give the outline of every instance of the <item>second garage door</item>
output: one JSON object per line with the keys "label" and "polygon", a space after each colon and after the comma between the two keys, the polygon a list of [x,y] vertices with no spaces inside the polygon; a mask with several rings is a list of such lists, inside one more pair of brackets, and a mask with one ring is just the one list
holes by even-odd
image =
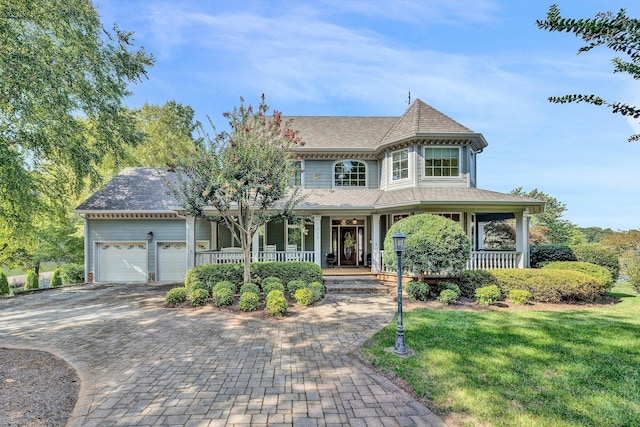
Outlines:
{"label": "second garage door", "polygon": [[158,274],[157,281],[183,281],[186,274],[186,242],[159,242],[157,246]]}

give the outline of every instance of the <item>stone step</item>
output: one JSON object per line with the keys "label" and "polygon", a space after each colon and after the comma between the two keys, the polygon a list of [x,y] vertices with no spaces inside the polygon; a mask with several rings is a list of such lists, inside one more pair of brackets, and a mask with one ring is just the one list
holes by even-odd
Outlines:
{"label": "stone step", "polygon": [[391,288],[383,284],[374,276],[325,276],[324,281],[327,293],[334,294],[361,294],[390,293]]}

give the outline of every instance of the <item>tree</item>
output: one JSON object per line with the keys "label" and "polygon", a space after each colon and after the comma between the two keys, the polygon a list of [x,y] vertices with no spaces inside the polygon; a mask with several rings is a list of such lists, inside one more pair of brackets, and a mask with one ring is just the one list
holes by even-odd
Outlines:
{"label": "tree", "polygon": [[182,159],[187,158],[194,152],[197,141],[193,139],[193,134],[196,130],[198,123],[194,121],[195,112],[189,105],[185,106],[173,100],[167,102],[162,106],[145,103],[141,108],[134,110],[137,130],[144,135],[143,142],[136,146],[127,147],[127,158],[125,162],[127,166],[158,167],[168,166],[173,168]]}
{"label": "tree", "polygon": [[470,242],[463,229],[455,222],[442,216],[426,214],[408,216],[392,225],[386,235],[384,243],[384,264],[391,269],[397,269],[397,257],[394,248],[392,237],[397,231],[402,231],[406,236],[405,249],[402,256],[403,264],[403,270],[419,274],[424,274],[428,272],[436,273],[446,271],[458,271],[463,269],[470,256]]}
{"label": "tree", "polygon": [[183,163],[177,171],[177,183],[169,186],[179,204],[191,215],[223,223],[231,232],[234,239],[240,243],[244,256],[244,268],[243,279],[245,283],[250,283],[250,248],[253,236],[259,228],[270,221],[280,218],[292,219],[294,206],[302,199],[299,187],[289,187],[290,181],[294,172],[295,146],[304,145],[288,122],[284,122],[280,112],[274,110],[272,116],[267,116],[268,108],[263,94],[259,106],[254,110],[252,106],[245,107],[244,100],[240,97],[240,106],[222,115],[229,120],[230,132],[224,131],[217,133],[213,138],[203,132],[204,139],[188,161]]}
{"label": "tree", "polygon": [[[66,194],[59,192],[61,188],[70,189],[77,195],[85,185],[85,177],[95,184],[99,181],[98,165],[107,154],[120,161],[125,144],[138,142],[141,136],[136,132],[134,117],[122,107],[122,100],[129,95],[128,84],[140,81],[155,60],[142,49],[130,50],[133,45],[132,33],[119,30],[115,25],[112,33],[104,29],[91,0],[8,0],[0,8],[0,229],[30,233],[33,213],[58,207]],[[66,174],[58,175],[49,173],[54,168],[63,168],[71,174],[72,180]]]}
{"label": "tree", "polygon": [[561,218],[566,210],[566,205],[555,198],[537,189],[525,193],[521,187],[511,190],[511,194],[541,200],[546,202],[545,211],[531,216],[531,225],[544,227],[549,230],[546,235],[547,243],[554,245],[570,245],[575,239],[577,227],[569,221]]}
{"label": "tree", "polygon": [[[583,39],[587,44],[578,50],[578,54],[589,51],[598,46],[604,45],[616,52],[627,56],[629,60],[624,60],[617,56],[612,59],[614,73],[628,73],[636,80],[640,79],[640,20],[627,17],[624,8],[616,14],[609,12],[603,12],[590,19],[574,19],[561,17],[559,7],[554,4],[549,9],[546,20],[536,20],[537,26],[541,29],[553,32],[569,32]],[[549,101],[555,103],[575,103],[584,102],[600,106],[611,108],[612,112],[636,119],[640,118],[640,108],[619,102],[609,102],[593,94],[572,94],[568,95],[549,97]],[[633,134],[628,141],[635,141],[640,139],[640,134]]]}

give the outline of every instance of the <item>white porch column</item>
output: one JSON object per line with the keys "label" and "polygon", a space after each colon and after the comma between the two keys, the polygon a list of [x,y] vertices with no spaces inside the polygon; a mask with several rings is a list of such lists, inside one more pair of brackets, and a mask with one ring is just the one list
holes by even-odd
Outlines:
{"label": "white porch column", "polygon": [[371,271],[378,274],[381,270],[381,261],[380,252],[381,248],[380,237],[380,214],[372,214],[372,228],[371,232],[372,248]]}
{"label": "white porch column", "polygon": [[528,210],[515,213],[516,223],[516,251],[522,254],[518,260],[518,268],[529,268],[529,225]]}
{"label": "white porch column", "polygon": [[259,253],[259,241],[260,235],[259,237],[259,232],[256,231],[252,237],[252,243],[251,254],[252,262],[256,262],[258,261]]}
{"label": "white porch column", "polygon": [[314,260],[317,265],[322,266],[321,243],[321,215],[313,215],[314,225]]}
{"label": "white porch column", "polygon": [[196,218],[191,216],[185,218],[186,226],[186,265],[187,271],[195,266],[195,252],[196,246],[195,231],[196,229],[195,224]]}
{"label": "white porch column", "polygon": [[477,246],[476,250],[481,251],[479,250],[483,250],[485,232],[484,231],[485,224],[484,222],[480,222],[476,221],[477,232],[475,237],[477,240]]}

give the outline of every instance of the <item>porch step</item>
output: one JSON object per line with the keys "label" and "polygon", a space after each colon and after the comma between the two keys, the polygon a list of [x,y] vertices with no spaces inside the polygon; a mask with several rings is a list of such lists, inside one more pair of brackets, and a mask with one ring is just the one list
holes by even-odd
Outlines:
{"label": "porch step", "polygon": [[324,276],[324,282],[327,293],[334,294],[360,294],[389,293],[392,291],[391,287],[385,285],[374,275],[355,276]]}

